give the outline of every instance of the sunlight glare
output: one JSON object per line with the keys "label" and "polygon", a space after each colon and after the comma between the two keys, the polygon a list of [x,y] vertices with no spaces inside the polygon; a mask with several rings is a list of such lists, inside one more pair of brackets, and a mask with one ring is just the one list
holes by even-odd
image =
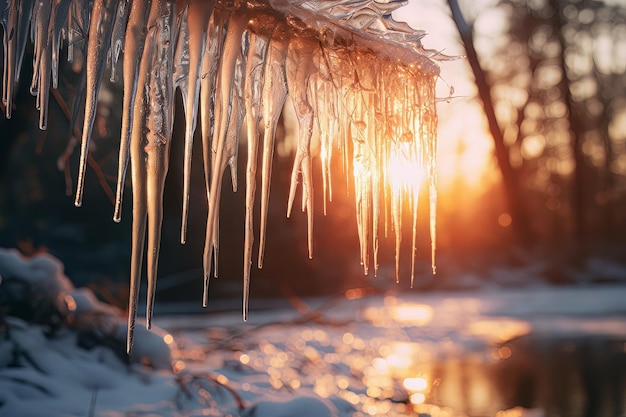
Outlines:
{"label": "sunlight glare", "polygon": [[433,308],[424,304],[404,304],[395,308],[392,315],[395,320],[399,322],[408,323],[419,326],[424,325],[431,321],[433,314]]}
{"label": "sunlight glare", "polygon": [[410,377],[412,378],[408,378],[404,379],[403,384],[406,389],[410,391],[423,391],[427,389],[428,385],[428,383],[426,379],[422,377]]}
{"label": "sunlight glare", "polygon": [[411,142],[400,142],[397,146],[393,148],[388,163],[388,173],[389,183],[392,189],[395,193],[399,193],[403,191],[418,194],[424,177],[424,167],[422,163],[419,159],[415,143]]}
{"label": "sunlight glare", "polygon": [[422,393],[415,393],[411,395],[409,399],[412,405],[413,404],[421,404],[425,402],[425,395]]}

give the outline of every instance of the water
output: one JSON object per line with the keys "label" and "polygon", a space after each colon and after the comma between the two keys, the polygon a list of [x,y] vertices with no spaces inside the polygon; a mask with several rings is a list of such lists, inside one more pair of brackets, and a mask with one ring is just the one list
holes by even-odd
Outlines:
{"label": "water", "polygon": [[[620,305],[626,287],[613,288],[520,290],[470,294],[439,294],[368,297],[358,290],[347,291],[344,298],[325,302],[304,299],[300,314],[285,308],[276,300],[268,302],[264,311],[262,302],[252,300],[256,310],[246,326],[238,323],[233,315],[169,317],[163,324],[174,333],[181,346],[178,366],[191,372],[210,371],[226,375],[232,386],[245,399],[268,392],[289,398],[311,392],[324,398],[341,398],[354,406],[357,416],[385,416],[428,415],[432,417],[614,417],[626,414],[626,311]],[[220,328],[204,328],[210,320],[222,323]]]}

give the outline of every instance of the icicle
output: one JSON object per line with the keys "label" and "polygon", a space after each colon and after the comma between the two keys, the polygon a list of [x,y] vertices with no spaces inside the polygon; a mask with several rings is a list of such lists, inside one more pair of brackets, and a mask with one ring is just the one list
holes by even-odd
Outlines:
{"label": "icicle", "polygon": [[224,146],[223,154],[220,165],[215,164],[214,167],[218,168],[218,172],[213,174],[218,177],[217,189],[211,189],[212,195],[218,196],[215,208],[214,223],[215,231],[213,235],[214,271],[214,276],[218,277],[219,243],[219,222],[220,198],[222,191],[223,177],[226,166],[228,165],[230,169],[233,193],[237,191],[237,160],[239,145],[239,133],[241,130],[245,116],[245,108],[243,94],[245,79],[245,72],[247,48],[242,50],[237,59],[234,71],[234,79],[233,92],[231,102],[231,116],[229,119]]}
{"label": "icicle", "polygon": [[305,41],[305,40],[295,36],[289,43],[286,61],[286,77],[288,88],[299,124],[298,144],[292,171],[287,212],[287,217],[290,217],[298,181],[298,177],[302,176],[303,184],[302,191],[307,213],[308,243],[308,255],[312,260],[313,254],[313,195],[312,174],[310,150],[310,144],[313,131],[313,109],[309,101],[309,80],[313,67],[313,54],[318,44]]}
{"label": "icicle", "polygon": [[[243,78],[244,74],[239,65],[235,65],[242,54],[242,36],[246,23],[245,15],[231,14],[229,20],[221,57],[218,75],[216,82],[215,123],[212,142],[212,160],[211,183],[209,195],[209,206],[206,231],[207,240],[205,248],[205,255],[210,261],[213,253],[214,263],[214,276],[217,277],[218,272],[217,263],[218,259],[219,243],[218,233],[219,219],[218,215],[221,195],[221,186],[225,167],[232,157],[236,158],[238,134],[238,130],[229,134],[229,130],[235,128],[233,124],[238,116],[238,109],[246,110],[237,98],[238,93],[234,91],[235,84],[239,84],[239,89],[243,88]],[[208,285],[208,280],[205,276],[205,290]]]}
{"label": "icicle", "polygon": [[33,27],[35,38],[35,43],[34,47],[35,59],[33,78],[31,85],[31,94],[36,95],[36,99],[37,107],[40,111],[39,124],[39,128],[45,131],[47,124],[48,103],[51,74],[51,51],[49,47],[49,28],[52,10],[52,5],[50,1],[37,1],[33,13]]}
{"label": "icicle", "polygon": [[[129,124],[130,134],[129,149],[131,165],[132,185],[132,232],[131,255],[130,287],[127,344],[127,352],[130,353],[132,347],[138,300],[147,222],[147,159],[144,148],[144,138],[149,110],[145,86],[150,80],[148,73],[152,60],[154,37],[145,37],[145,25],[143,20],[144,12],[143,2],[134,2],[138,9],[131,10],[129,25],[133,25],[131,34],[139,34],[143,30],[147,49],[141,48],[139,71],[133,79],[138,94],[130,99],[127,108],[126,81],[125,79],[124,109],[133,112],[132,119],[134,123]],[[139,45],[134,45],[134,40],[126,38],[126,53],[132,54],[132,49],[139,50]],[[125,55],[125,75],[128,75]],[[122,151],[120,151],[120,159],[122,156]],[[129,55],[129,61],[133,57]],[[139,3],[143,4],[140,8]],[[142,40],[141,45],[145,44]],[[138,84],[141,88],[137,89]]]}
{"label": "icicle", "polygon": [[185,151],[184,162],[182,224],[181,231],[181,243],[185,243],[186,239],[188,210],[190,189],[191,159],[193,144],[193,138],[196,126],[197,113],[200,84],[199,80],[205,49],[208,23],[216,1],[191,0],[188,7],[187,16],[187,22],[189,33],[189,58],[187,88],[183,94],[185,107]]}
{"label": "icicle", "polygon": [[[123,49],[124,97],[114,221],[120,221],[126,170],[131,161],[133,213],[128,349],[132,347],[144,246],[148,238],[148,272],[147,323],[150,327],[154,302],[161,229],[163,190],[167,172],[173,120],[175,86],[182,92],[185,116],[184,176],[181,242],[185,241],[189,206],[191,155],[200,100],[204,177],[209,209],[203,262],[204,274],[203,305],[207,305],[209,274],[213,262],[215,275],[218,269],[220,198],[224,172],[229,165],[233,190],[237,190],[237,163],[240,129],[247,111],[248,150],[246,180],[243,317],[247,319],[253,240],[253,220],[260,135],[259,122],[264,122],[260,199],[259,268],[263,263],[267,229],[268,205],[276,127],[289,91],[299,124],[297,148],[291,176],[287,214],[291,214],[300,176],[302,180],[302,210],[307,212],[308,250],[312,257],[313,189],[310,148],[314,122],[320,132],[324,214],[327,200],[332,200],[331,163],[335,149],[339,150],[347,185],[352,167],[361,261],[367,273],[373,253],[373,271],[377,274],[380,222],[393,227],[396,243],[396,279],[399,279],[403,208],[407,207],[412,216],[412,245],[411,286],[414,280],[419,186],[412,177],[428,177],[432,266],[435,273],[436,188],[435,83],[439,71],[434,60],[451,59],[441,53],[422,48],[423,33],[391,19],[391,12],[402,5],[401,1],[350,0],[341,2],[288,0],[243,1],[191,0],[0,0],[0,24],[3,28],[3,50],[4,62],[2,100],[8,118],[30,27],[34,45],[32,92],[36,95],[42,129],[47,123],[48,89],[57,86],[60,43],[67,37],[69,62],[74,59],[74,45],[87,38],[86,87],[79,85],[76,101],[86,98],[76,203],[81,205],[88,149],[105,62],[110,57],[112,81],[118,77],[117,63]],[[409,172],[394,173],[389,162],[397,157]],[[185,13],[176,15],[177,3]]]}
{"label": "icicle", "polygon": [[67,21],[70,5],[72,0],[55,0],[50,21],[52,25],[50,25],[52,32],[51,36],[52,40],[51,42],[52,74],[52,87],[57,90],[58,87],[58,76],[59,54],[62,40],[61,35],[62,30]]}
{"label": "icicle", "polygon": [[74,62],[74,47],[81,39],[87,41],[87,33],[89,25],[90,0],[72,0],[68,17],[68,26],[67,30],[68,46],[68,62]]}
{"label": "icicle", "polygon": [[226,138],[230,115],[232,91],[234,80],[234,69],[237,58],[241,53],[241,38],[245,27],[246,21],[244,16],[232,14],[230,18],[224,43],[216,85],[215,122],[212,145],[213,153],[213,162],[211,174],[211,182],[209,194],[208,211],[205,246],[204,252],[205,262],[204,289],[204,301],[208,299],[208,285],[210,277],[209,270],[214,253],[218,248],[216,229],[217,231],[220,194],[225,157]]}
{"label": "icicle", "polygon": [[276,28],[270,40],[267,58],[265,64],[264,82],[262,94],[262,107],[264,126],[264,135],[261,180],[262,184],[261,195],[261,209],[259,243],[258,267],[262,269],[265,247],[267,219],[269,204],[270,181],[276,129],[279,117],[287,96],[287,90],[285,66],[288,44],[288,40],[280,28]]}
{"label": "icicle", "polygon": [[[211,160],[213,156],[211,140],[215,129],[213,124],[217,74],[224,41],[224,29],[228,16],[221,8],[215,8],[209,23],[207,31],[206,49],[202,64],[201,92],[200,96],[202,112],[201,117],[203,160],[205,179],[205,184],[208,204],[211,197]],[[214,234],[209,235],[208,225],[209,217],[207,215],[207,227],[205,239],[205,246],[203,256],[203,307],[208,306],[208,286],[211,268],[212,253]]]}
{"label": "icicle", "polygon": [[106,55],[110,47],[111,33],[117,4],[117,0],[95,0],[91,15],[89,35],[86,72],[87,76],[87,85],[84,124],[82,132],[81,149],[78,172],[77,189],[75,199],[75,206],[81,207],[87,158],[92,129],[96,113],[97,99],[106,60]]}
{"label": "icicle", "polygon": [[250,272],[252,261],[252,248],[254,239],[253,214],[256,189],[256,181],[259,137],[259,124],[262,118],[261,99],[264,82],[264,66],[267,53],[268,41],[262,37],[251,33],[246,68],[246,85],[244,97],[247,116],[247,152],[246,185],[244,256],[243,320],[247,321],[249,300]]}
{"label": "icicle", "polygon": [[168,167],[169,153],[173,124],[174,102],[174,86],[172,81],[173,69],[173,57],[176,35],[176,3],[171,0],[154,0],[150,14],[148,37],[155,39],[147,44],[153,43],[154,50],[151,61],[148,100],[149,112],[147,120],[147,132],[145,150],[147,161],[146,165],[147,173],[148,244],[147,275],[148,283],[146,320],[147,328],[151,327],[156,286],[157,271],[161,234],[161,229],[163,214],[163,193]]}
{"label": "icicle", "polygon": [[[422,137],[426,143],[428,160],[427,165],[429,185],[430,219],[431,258],[432,274],[436,275],[436,230],[437,208],[437,174],[436,167],[437,137],[436,133],[437,119],[435,103],[434,89],[428,88],[428,84],[423,84],[422,95],[423,106],[428,106],[422,125],[423,132]],[[432,81],[434,84],[434,77]]]}
{"label": "icicle", "polygon": [[119,3],[113,26],[111,37],[111,50],[110,48],[111,69],[110,82],[116,82],[118,77],[116,70],[120,54],[123,51],[124,39],[126,35],[126,30],[131,7],[132,9],[133,0],[119,0]]}
{"label": "icicle", "polygon": [[315,97],[313,101],[315,113],[318,124],[318,130],[320,133],[320,154],[323,190],[323,210],[325,216],[327,213],[327,201],[332,201],[332,197],[331,164],[334,138],[333,136],[337,130],[336,107],[335,109],[336,97],[336,92],[333,83],[332,75],[328,66],[323,50],[318,48],[314,55],[315,65],[318,71],[315,75],[314,87],[312,87]]}
{"label": "icicle", "polygon": [[[122,117],[116,194],[116,198],[113,218],[116,223],[121,221],[122,204],[125,180],[129,157],[131,136],[133,130],[134,110],[137,93],[138,85],[143,88],[143,84],[139,84],[139,69],[144,49],[144,45],[146,37],[149,6],[146,2],[138,0],[132,2],[125,40],[123,65],[124,79]],[[144,122],[138,119],[139,124]]]}
{"label": "icicle", "polygon": [[[355,202],[357,225],[360,247],[360,258],[366,275],[368,274],[369,264],[368,248],[369,236],[369,227],[370,221],[369,216],[371,212],[370,206],[371,198],[371,161],[367,147],[367,143],[361,138],[353,137],[354,143],[353,169],[354,174]],[[354,134],[359,136],[359,131]]]}
{"label": "icicle", "polygon": [[8,97],[9,93],[9,82],[12,84],[13,80],[9,80],[9,66],[13,66],[12,60],[10,60],[9,55],[10,30],[14,30],[13,27],[14,25],[10,18],[13,13],[11,13],[11,0],[3,0],[0,4],[0,26],[2,26],[3,40],[2,38],[3,54],[3,76],[2,103],[6,108],[5,114],[7,118],[11,118],[11,97]]}
{"label": "icicle", "polygon": [[15,75],[14,82],[19,82],[22,64],[25,51],[26,44],[28,40],[29,22],[32,16],[32,12],[35,4],[35,0],[17,0],[17,12],[18,14],[16,31],[17,35],[16,40],[16,45],[15,66],[14,71]]}

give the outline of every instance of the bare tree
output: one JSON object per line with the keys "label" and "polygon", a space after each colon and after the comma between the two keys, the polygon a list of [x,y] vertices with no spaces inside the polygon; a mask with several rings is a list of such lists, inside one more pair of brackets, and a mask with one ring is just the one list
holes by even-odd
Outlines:
{"label": "bare tree", "polygon": [[489,131],[494,141],[495,155],[503,179],[508,207],[512,217],[518,242],[524,245],[530,243],[532,236],[525,205],[522,200],[518,173],[511,163],[509,152],[504,140],[503,131],[498,122],[491,94],[491,90],[474,46],[473,31],[472,27],[465,19],[461,11],[457,0],[447,0],[450,8],[454,22],[457,28],[466,51],[468,62],[474,75],[479,97],[483,105],[488,124]]}

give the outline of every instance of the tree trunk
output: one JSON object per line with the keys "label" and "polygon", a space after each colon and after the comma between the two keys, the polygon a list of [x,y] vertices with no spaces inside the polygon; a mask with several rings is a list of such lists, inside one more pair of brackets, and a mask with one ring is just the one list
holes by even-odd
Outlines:
{"label": "tree trunk", "polygon": [[561,91],[563,95],[563,99],[568,111],[568,118],[570,129],[572,151],[574,156],[575,166],[572,190],[572,200],[574,236],[578,241],[582,241],[587,236],[586,223],[585,174],[585,158],[582,151],[582,139],[580,134],[582,129],[575,111],[569,85],[565,60],[565,52],[567,44],[563,34],[563,21],[562,10],[559,0],[550,0],[550,4],[554,10],[554,16],[552,24],[557,35],[561,48],[560,60],[559,64],[561,68],[562,77],[558,87]]}
{"label": "tree trunk", "polygon": [[516,169],[511,165],[508,148],[504,142],[504,137],[497,120],[491,95],[491,90],[479,61],[474,45],[472,28],[465,20],[459,7],[458,0],[448,0],[453,19],[465,48],[468,62],[472,70],[480,98],[483,104],[485,115],[487,119],[489,131],[494,141],[495,155],[503,180],[508,207],[513,221],[513,225],[517,241],[523,245],[528,245],[531,241],[532,235],[526,209],[522,201],[520,186]]}

